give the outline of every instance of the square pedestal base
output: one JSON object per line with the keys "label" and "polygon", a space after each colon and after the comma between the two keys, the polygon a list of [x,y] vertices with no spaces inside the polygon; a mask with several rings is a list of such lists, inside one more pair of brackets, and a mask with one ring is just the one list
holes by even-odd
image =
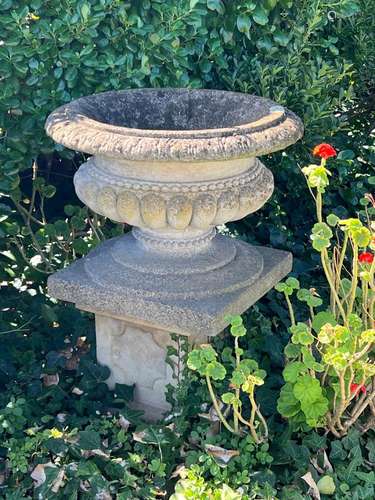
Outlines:
{"label": "square pedestal base", "polygon": [[[161,292],[168,289],[169,283],[165,277],[139,271],[136,279],[132,276],[133,281],[132,288],[128,287],[126,274],[122,277],[121,285],[111,286],[111,275],[106,274],[112,239],[101,245],[87,256],[49,277],[48,288],[50,295],[56,298],[74,303],[81,309],[142,325],[149,328],[191,336],[208,336],[215,335],[224,329],[228,324],[225,319],[226,315],[241,314],[265,294],[292,269],[292,255],[288,252],[273,249],[266,247],[255,247],[263,259],[263,269],[250,285],[237,288],[221,293],[220,289],[225,286],[222,269],[216,269],[217,285],[216,293],[195,297],[190,294],[169,295],[144,293],[142,286],[152,280],[155,289],[159,288]],[[180,277],[186,282],[187,287],[193,283],[196,289],[205,290],[204,274],[192,274]],[[240,280],[247,274],[251,277],[252,269],[236,265],[238,269],[233,269],[232,278]],[[96,273],[107,276],[103,282],[95,277]],[[230,273],[231,264],[227,264],[225,272]],[[244,242],[235,243],[246,247]],[[122,266],[118,265],[118,275]],[[135,283],[139,282],[139,290]],[[185,265],[189,267],[189,260]]]}

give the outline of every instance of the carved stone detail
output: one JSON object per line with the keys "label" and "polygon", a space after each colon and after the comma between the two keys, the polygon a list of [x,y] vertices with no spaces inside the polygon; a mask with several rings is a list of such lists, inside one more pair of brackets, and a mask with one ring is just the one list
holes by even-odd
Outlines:
{"label": "carved stone detail", "polygon": [[117,197],[117,213],[120,218],[125,221],[129,224],[137,226],[140,222],[140,203],[138,198],[135,194],[130,191],[121,191]]}
{"label": "carved stone detail", "polygon": [[213,228],[206,233],[200,236],[187,239],[175,239],[155,237],[147,234],[147,233],[136,228],[133,228],[132,233],[135,239],[145,244],[145,246],[166,251],[170,249],[174,250],[187,250],[200,249],[209,244],[216,234],[216,230]]}
{"label": "carved stone detail", "polygon": [[217,211],[215,221],[214,219],[214,224],[217,225],[223,224],[228,221],[235,219],[238,212],[239,206],[238,192],[234,192],[233,190],[229,190],[222,193],[219,197],[217,201]]}
{"label": "carved stone detail", "polygon": [[141,213],[143,221],[143,225],[152,229],[158,229],[163,228],[167,225],[166,216],[166,204],[165,200],[156,194],[151,193],[144,196],[141,200]]}
{"label": "carved stone detail", "polygon": [[199,194],[194,200],[192,219],[191,223],[195,228],[204,229],[213,225],[217,209],[216,201],[215,197],[211,194],[207,193],[208,194]]}
{"label": "carved stone detail", "polygon": [[[130,385],[135,384],[134,407],[146,409],[146,417],[155,418],[153,414],[147,415],[147,408],[158,411],[160,417],[169,407],[165,397],[166,384],[174,384],[172,368],[165,361],[168,346],[175,347],[175,343],[167,332],[148,329],[116,319],[96,314],[96,330],[98,358],[100,363],[111,367],[111,374],[107,382],[110,387],[114,388],[116,383]],[[173,356],[172,360],[177,362],[177,358]],[[138,370],[141,365],[143,370]]]}
{"label": "carved stone detail", "polygon": [[160,183],[144,181],[123,180],[119,182],[114,175],[107,172],[100,177],[94,159],[90,160],[82,165],[76,174],[74,180],[77,193],[80,199],[93,210],[115,221],[128,223],[137,226],[157,230],[170,228],[177,230],[183,230],[189,227],[203,230],[241,218],[261,207],[271,195],[273,190],[273,175],[259,160],[245,172],[213,182]]}
{"label": "carved stone detail", "polygon": [[192,205],[191,200],[187,197],[181,195],[172,198],[168,200],[167,207],[167,216],[168,224],[175,229],[182,230],[187,228],[191,221],[193,208]]}
{"label": "carved stone detail", "polygon": [[48,118],[46,124],[47,133],[57,142],[79,151],[83,151],[90,154],[132,159],[136,161],[146,160],[165,161],[177,160],[182,161],[190,161],[195,158],[206,160],[223,160],[231,157],[258,156],[282,149],[297,141],[301,137],[303,128],[300,119],[288,110],[267,99],[247,94],[228,92],[214,90],[180,89],[136,89],[124,91],[107,92],[78,99],[55,110]]}
{"label": "carved stone detail", "polygon": [[87,175],[95,182],[119,188],[128,189],[134,191],[148,191],[168,193],[195,193],[205,191],[214,191],[238,187],[250,183],[258,178],[264,166],[257,158],[252,166],[244,172],[238,175],[225,177],[224,179],[207,181],[189,182],[162,182],[128,179],[110,172],[106,169],[100,168],[97,164],[94,157],[90,157],[80,168],[78,172],[83,173],[84,169]]}
{"label": "carved stone detail", "polygon": [[98,207],[98,211],[104,215],[110,218],[115,220],[118,218],[117,205],[117,195],[114,189],[108,186],[104,186],[106,187],[99,188],[97,192],[97,198],[96,202]]}

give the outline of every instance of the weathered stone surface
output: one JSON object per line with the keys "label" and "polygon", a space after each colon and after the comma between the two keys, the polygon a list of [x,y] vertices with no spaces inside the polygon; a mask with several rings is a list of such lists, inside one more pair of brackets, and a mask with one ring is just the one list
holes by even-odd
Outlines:
{"label": "weathered stone surface", "polygon": [[[133,408],[145,410],[145,419],[154,420],[163,416],[161,415],[170,408],[165,399],[165,387],[169,384],[175,384],[172,367],[165,362],[168,346],[176,347],[167,332],[151,329],[100,314],[96,314],[96,333],[98,362],[111,368],[111,374],[107,382],[110,388],[114,388],[116,383],[130,385],[135,384]],[[170,361],[177,364],[179,360],[174,357]]]}
{"label": "weathered stone surface", "polygon": [[217,334],[226,326],[225,315],[242,313],[290,271],[292,261],[290,253],[249,245],[241,241],[215,234],[215,226],[239,219],[259,209],[270,197],[274,188],[272,173],[255,157],[285,148],[300,138],[303,131],[302,123],[293,113],[267,99],[239,93],[211,90],[169,89],[144,89],[104,93],[78,99],[56,110],[47,119],[46,130],[56,141],[73,149],[94,155],[79,168],[73,179],[78,197],[94,211],[116,221],[135,225],[132,233],[103,243],[87,256],[49,278],[49,291],[54,297],[75,303],[79,308],[94,312],[96,316],[98,360],[112,369],[108,383],[136,383],[136,403],[151,415],[158,416],[166,407],[163,388],[172,378],[164,359],[171,332],[188,335],[192,342],[201,342],[205,337]]}
{"label": "weathered stone surface", "polygon": [[[135,271],[126,267],[120,272],[118,267],[112,267],[108,264],[110,248],[115,243],[111,240],[97,248],[94,255],[81,259],[65,269],[54,274],[48,281],[49,293],[56,298],[75,303],[82,309],[137,323],[142,323],[161,330],[193,336],[215,335],[227,326],[224,317],[228,314],[240,314],[261,297],[291,270],[292,260],[290,253],[263,247],[255,247],[263,260],[262,269],[258,275],[251,267],[242,266],[240,261],[230,287],[223,278],[222,269],[212,272],[217,287],[208,289],[207,280],[207,272],[193,274],[163,275]],[[247,244],[234,240],[235,244],[247,248]],[[232,272],[233,260],[228,266],[228,273]],[[176,291],[176,283],[181,283]],[[107,274],[110,268],[112,273]],[[96,279],[99,274],[101,279]]]}
{"label": "weathered stone surface", "polygon": [[291,112],[267,99],[247,94],[213,90],[175,89],[142,89],[103,93],[81,98],[59,108],[49,116],[46,125],[47,133],[53,137],[55,141],[73,149],[96,155],[104,155],[131,160],[219,160],[241,157],[257,156],[285,148],[299,139],[302,135],[303,127],[301,121]]}
{"label": "weathered stone surface", "polygon": [[[273,175],[258,159],[249,163],[237,162],[237,168],[241,171],[235,175],[229,175],[233,166],[233,161],[218,162],[216,169],[218,179],[209,181],[199,179],[198,174],[195,181],[191,181],[188,172],[184,181],[174,182],[148,181],[148,173],[138,174],[135,165],[133,174],[137,179],[115,175],[109,167],[117,164],[114,159],[106,166],[92,157],[83,164],[75,175],[74,181],[77,194],[81,200],[93,210],[118,222],[128,222],[139,227],[157,230],[172,228],[181,230],[193,227],[206,230],[220,224],[239,219],[257,210],[266,202],[273,192]],[[154,162],[149,166],[149,171],[156,172],[164,167],[165,162]]]}

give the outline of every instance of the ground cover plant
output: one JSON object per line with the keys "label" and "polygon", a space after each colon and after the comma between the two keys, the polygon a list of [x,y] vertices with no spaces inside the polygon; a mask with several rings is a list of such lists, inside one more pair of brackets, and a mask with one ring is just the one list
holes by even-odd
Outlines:
{"label": "ground cover plant", "polygon": [[[232,1],[184,0],[173,1],[63,0],[40,1],[0,0],[0,272],[1,292],[0,331],[0,496],[7,499],[42,498],[124,499],[187,498],[206,499],[257,498],[290,500],[307,498],[374,499],[375,434],[372,427],[371,376],[363,377],[371,367],[367,332],[373,328],[361,305],[366,302],[369,313],[371,297],[371,248],[359,247],[357,287],[351,286],[352,240],[359,223],[338,224],[356,217],[367,229],[372,200],[364,195],[374,191],[374,135],[374,17],[371,2],[345,0],[338,2],[315,0]],[[133,388],[119,385],[111,392],[104,383],[109,371],[95,363],[95,342],[92,318],[46,296],[46,276],[92,249],[101,240],[129,229],[97,216],[78,203],[73,190],[72,175],[85,158],[50,142],[42,129],[46,116],[59,105],[79,96],[107,90],[151,86],[205,87],[245,91],[272,98],[302,116],[306,130],[304,140],[286,151],[262,159],[274,172],[276,189],[271,201],[258,213],[228,227],[229,232],[248,241],[291,250],[294,255],[294,271],[281,292],[272,291],[232,327],[244,327],[236,345],[230,330],[214,339],[209,353],[226,371],[211,383],[216,401],[230,427],[235,430],[234,406],[249,425],[238,422],[238,433],[225,428],[215,410],[205,376],[187,367],[178,390],[169,389],[172,413],[161,423],[149,426],[128,405]],[[323,222],[316,221],[313,200],[299,170],[312,162],[311,147],[322,140],[332,143],[339,155],[328,163],[330,187],[324,194]],[[338,257],[330,232],[339,235],[340,249],[347,234],[348,259],[343,266],[343,285],[335,283],[348,325],[358,340],[355,349],[344,340],[347,327],[322,269],[321,250],[312,247],[325,245],[333,272]],[[254,406],[246,393],[236,396],[243,383],[230,387],[238,350],[241,366],[268,373],[254,389]],[[313,394],[315,416],[304,412],[309,405],[289,390],[302,377],[315,375]],[[308,175],[314,196],[323,177],[314,167]],[[291,335],[285,292],[294,312],[296,329]],[[336,360],[328,357],[335,341],[345,346]],[[334,325],[319,313],[328,309],[339,325]],[[367,406],[349,427],[351,411]],[[346,364],[364,349],[365,353],[352,364],[354,377]],[[256,410],[252,420],[251,408],[257,408],[266,421],[267,433]],[[310,239],[310,230],[316,222],[318,226]],[[286,393],[292,404],[286,409]],[[341,354],[346,362],[343,375]],[[316,322],[307,320],[310,311]]]}

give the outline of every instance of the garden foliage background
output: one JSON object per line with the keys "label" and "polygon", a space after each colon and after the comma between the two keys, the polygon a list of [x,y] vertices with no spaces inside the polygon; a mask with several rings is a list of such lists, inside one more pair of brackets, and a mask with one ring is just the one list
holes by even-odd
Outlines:
{"label": "garden foliage background", "polygon": [[[233,487],[251,483],[252,498],[270,498],[275,487],[283,498],[307,498],[299,478],[307,470],[309,459],[318,449],[327,446],[338,483],[344,485],[336,498],[374,498],[374,473],[361,468],[365,462],[375,463],[375,442],[373,434],[366,443],[358,434],[333,443],[315,433],[292,438],[274,408],[283,364],[282,348],[287,338],[287,313],[275,291],[248,313],[249,334],[247,350],[270,373],[265,386],[259,391],[261,404],[277,437],[274,448],[258,450],[237,438],[217,437],[217,444],[248,450],[231,461],[232,466],[221,469],[204,450],[207,425],[197,417],[201,403],[207,399],[206,389],[194,379],[176,395],[183,412],[172,431],[163,426],[155,441],[169,448],[163,455],[155,443],[154,428],[147,429],[151,436],[134,441],[119,423],[119,412],[133,423],[139,421],[123,405],[132,390],[122,386],[111,394],[103,383],[108,371],[96,365],[92,320],[70,307],[51,301],[45,294],[46,275],[84,254],[104,238],[127,229],[98,217],[81,206],[74,193],[72,176],[85,157],[54,144],[42,130],[46,117],[54,108],[77,97],[107,90],[140,87],[202,87],[235,90],[263,95],[289,107],[303,119],[306,130],[304,140],[284,152],[263,158],[275,175],[276,191],[271,201],[260,212],[229,228],[244,239],[293,251],[296,276],[309,285],[319,282],[318,259],[310,250],[308,234],[313,218],[312,205],[299,168],[309,163],[311,146],[319,142],[330,142],[340,151],[326,205],[340,217],[355,213],[374,182],[374,107],[375,33],[374,0],[253,0],[137,0],[85,0],[0,0],[0,266],[1,296],[0,327],[0,431],[3,446],[0,450],[0,484],[6,499],[32,498],[34,483],[30,473],[37,463],[55,462],[56,467],[48,467],[46,481],[34,490],[45,498],[52,494],[67,498],[93,498],[100,494],[118,492],[118,498],[155,498],[158,491],[173,490],[169,478],[176,464],[185,461],[200,460],[202,475],[209,481],[225,481]],[[48,428],[65,429],[70,438],[52,437]],[[91,452],[104,445],[106,457]],[[216,340],[219,349],[227,341],[225,337]]]}

